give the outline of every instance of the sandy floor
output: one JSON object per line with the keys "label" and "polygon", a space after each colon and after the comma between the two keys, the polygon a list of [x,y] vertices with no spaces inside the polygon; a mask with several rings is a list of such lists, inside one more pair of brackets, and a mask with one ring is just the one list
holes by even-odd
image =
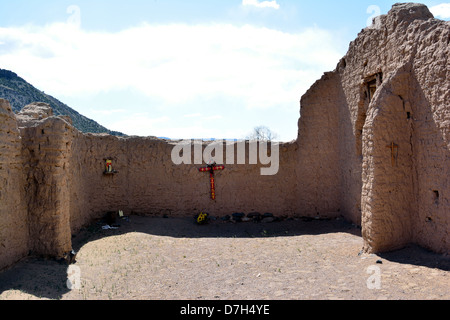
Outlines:
{"label": "sandy floor", "polygon": [[103,300],[113,299],[190,300],[250,300],[393,299],[431,299],[448,300],[450,296],[450,260],[448,256],[434,254],[414,246],[395,252],[379,255],[359,254],[363,244],[359,229],[341,220],[320,221],[290,220],[268,223],[242,222],[238,223],[224,222],[219,219],[203,226],[196,225],[192,219],[166,219],[132,216],[128,222],[123,221],[117,230],[103,230],[100,224],[95,224],[84,230],[73,239],[74,249],[78,252],[76,264],[71,267],[52,261],[28,259],[5,271],[0,274],[0,300],[24,299]]}

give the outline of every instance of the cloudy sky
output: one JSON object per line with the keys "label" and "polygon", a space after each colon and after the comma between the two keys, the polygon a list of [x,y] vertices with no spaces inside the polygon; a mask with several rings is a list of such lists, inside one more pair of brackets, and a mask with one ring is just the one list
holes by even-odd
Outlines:
{"label": "cloudy sky", "polygon": [[[283,141],[296,139],[300,97],[324,72],[333,70],[348,48],[348,44],[377,15],[386,13],[396,1],[353,0],[349,1],[253,0],[123,0],[17,0],[12,1],[0,1],[0,68],[12,70],[39,89],[55,97],[84,115],[111,129],[134,135],[176,138],[244,138],[255,126],[266,125]],[[437,17],[446,20],[450,20],[450,2],[423,1]]]}

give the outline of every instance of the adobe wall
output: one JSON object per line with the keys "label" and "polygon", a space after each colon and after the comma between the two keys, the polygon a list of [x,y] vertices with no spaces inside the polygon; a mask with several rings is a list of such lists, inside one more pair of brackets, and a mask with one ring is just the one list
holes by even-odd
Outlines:
{"label": "adobe wall", "polygon": [[331,213],[337,215],[347,213],[341,206],[340,199],[340,184],[341,186],[339,143],[340,138],[337,129],[340,122],[336,99],[342,96],[342,91],[339,85],[339,75],[335,73],[326,73],[320,80],[316,82],[302,98],[301,103],[298,137],[297,142],[298,146],[296,152],[297,160],[296,173],[298,186],[297,191],[297,209],[305,216],[321,216]]}
{"label": "adobe wall", "polygon": [[[302,99],[301,116],[299,126],[299,148],[303,154],[318,153],[325,162],[320,166],[337,169],[340,181],[335,184],[339,198],[336,204],[347,218],[357,223],[361,223],[367,251],[378,252],[399,248],[411,241],[438,252],[450,252],[448,231],[450,215],[448,199],[449,189],[449,92],[449,23],[435,19],[424,4],[396,4],[388,14],[382,17],[374,27],[364,29],[350,45],[347,54],[339,63],[335,71],[328,73],[311,88]],[[388,146],[395,143],[395,164],[392,166],[392,153]],[[322,177],[320,183],[330,184],[326,177]],[[322,124],[332,126],[325,129],[320,129]],[[370,86],[377,90],[370,93]],[[299,161],[305,157],[300,154]],[[313,127],[313,132],[306,132]]]}
{"label": "adobe wall", "polygon": [[[82,134],[74,128],[67,117],[55,117],[47,105],[38,103],[26,107],[17,115],[13,114],[7,101],[0,99],[0,270],[29,254],[62,257],[71,250],[71,238],[80,228],[108,212],[122,210],[126,213],[175,217],[193,216],[201,211],[221,216],[237,212],[270,212],[278,216],[343,217],[361,226],[365,251],[378,252],[392,250],[413,242],[437,252],[450,252],[448,232],[450,215],[449,194],[450,143],[449,86],[449,23],[434,19],[425,6],[414,4],[395,4],[387,16],[381,16],[378,27],[364,29],[350,45],[348,53],[338,64],[336,70],[324,74],[301,99],[298,140],[279,145],[279,172],[275,175],[261,176],[262,163],[253,164],[249,155],[249,142],[245,146],[244,162],[238,164],[238,146],[234,143],[234,162],[225,161],[225,170],[216,173],[216,201],[210,199],[209,174],[197,171],[203,164],[173,164],[172,154],[177,142],[141,137],[120,138],[107,135]],[[104,175],[105,158],[112,158],[116,175]],[[209,146],[206,142],[201,145],[202,151]]]}
{"label": "adobe wall", "polygon": [[[91,219],[109,211],[123,210],[125,214],[137,214],[176,217],[197,215],[200,211],[208,212],[212,215],[222,216],[236,212],[270,212],[277,215],[288,216],[295,214],[296,209],[295,186],[295,179],[292,172],[296,164],[294,152],[295,144],[281,144],[280,149],[280,168],[277,176],[261,176],[260,172],[261,164],[250,166],[248,156],[248,144],[246,150],[246,164],[237,164],[237,158],[232,165],[225,163],[225,171],[215,172],[215,180],[217,197],[214,202],[210,197],[209,173],[200,173],[198,168],[206,165],[184,164],[176,165],[172,162],[171,155],[176,143],[152,138],[141,138],[137,137],[119,138],[111,136],[85,135],[78,132],[73,137],[70,173],[71,196],[70,198],[71,224],[73,232]],[[113,168],[119,173],[112,175],[103,175],[106,157],[113,159]],[[235,146],[235,158],[238,151]],[[208,145],[204,142],[203,149]]]}
{"label": "adobe wall", "polygon": [[23,168],[27,175],[25,184],[28,213],[28,219],[30,242],[29,247],[32,254],[61,257],[71,251],[71,239],[69,202],[70,198],[70,178],[68,174],[70,167],[69,157],[71,150],[71,134],[74,130],[72,126],[61,118],[52,116],[35,122],[25,127],[21,127],[20,131],[22,136],[23,152],[26,160]]}
{"label": "adobe wall", "polygon": [[0,207],[0,268],[11,264],[28,254],[29,242],[28,224],[27,215],[28,215],[27,204],[25,200],[25,172],[23,168],[24,163],[22,155],[22,143],[15,116],[9,104],[6,100],[0,99]]}
{"label": "adobe wall", "polygon": [[[385,42],[386,53],[373,61],[388,66],[383,72],[385,80],[368,108],[368,122],[364,127],[368,136],[364,138],[367,149],[364,153],[364,164],[373,168],[373,175],[368,174],[363,177],[364,190],[368,190],[362,197],[362,202],[370,204],[363,213],[366,247],[374,251],[385,251],[401,247],[405,243],[414,242],[437,252],[450,252],[449,230],[450,214],[448,198],[450,187],[448,182],[450,163],[449,95],[450,89],[448,73],[450,50],[448,45],[450,37],[450,23],[434,19],[426,7],[421,5],[410,6],[400,5],[384,18],[385,31],[378,31],[376,38]],[[385,147],[393,142],[398,145],[394,167],[390,162],[391,150]]]}
{"label": "adobe wall", "polygon": [[[2,135],[2,144],[9,145],[14,138],[15,154],[2,152],[2,158],[17,171],[17,180],[8,180],[12,187],[1,194],[12,194],[8,199],[11,205],[1,207],[13,220],[1,226],[9,229],[15,236],[2,231],[2,237],[8,240],[6,250],[11,257],[1,254],[0,266],[4,267],[27,254],[63,258],[71,249],[71,235],[95,219],[103,217],[107,212],[123,210],[125,214],[138,214],[151,216],[192,217],[202,211],[215,216],[223,216],[238,212],[270,212],[278,216],[288,217],[296,214],[297,207],[295,170],[297,166],[296,153],[297,143],[284,143],[279,146],[279,172],[275,175],[261,176],[261,169],[271,165],[251,164],[248,141],[245,145],[243,163],[239,164],[238,157],[242,153],[235,142],[223,146],[225,170],[215,173],[216,200],[211,200],[209,174],[198,171],[205,164],[173,164],[172,152],[177,143],[154,138],[136,137],[122,138],[106,135],[84,134],[75,129],[65,117],[55,117],[48,105],[37,103],[25,107],[19,114],[7,113],[4,121],[11,128],[6,135]],[[113,175],[104,175],[106,158],[113,159],[113,166],[117,173]],[[23,235],[22,250],[15,249],[11,242],[19,234]],[[234,151],[234,159],[226,159],[227,151],[231,145]],[[5,165],[0,173],[14,175]],[[202,142],[201,154],[210,143]],[[194,163],[195,150],[191,146],[191,158]],[[22,216],[15,213],[19,207],[23,209]]]}

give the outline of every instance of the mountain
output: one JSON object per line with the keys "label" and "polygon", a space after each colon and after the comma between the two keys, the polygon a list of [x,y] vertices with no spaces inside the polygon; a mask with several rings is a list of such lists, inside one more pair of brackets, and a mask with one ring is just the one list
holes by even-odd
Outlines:
{"label": "mountain", "polygon": [[80,114],[55,98],[37,89],[13,72],[8,70],[0,69],[0,97],[9,101],[14,112],[17,113],[25,106],[33,102],[43,102],[49,104],[52,108],[55,115],[62,115],[69,116],[72,120],[74,127],[78,129],[79,131],[87,133],[105,133],[117,136],[125,136],[123,133],[109,130],[96,122]]}

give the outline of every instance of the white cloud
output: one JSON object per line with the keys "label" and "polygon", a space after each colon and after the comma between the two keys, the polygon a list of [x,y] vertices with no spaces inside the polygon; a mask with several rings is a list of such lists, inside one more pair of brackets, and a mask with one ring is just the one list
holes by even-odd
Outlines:
{"label": "white cloud", "polygon": [[270,1],[264,1],[260,2],[259,0],[243,0],[242,3],[243,6],[254,6],[260,8],[270,8],[279,9],[280,7],[276,0]]}
{"label": "white cloud", "polygon": [[126,132],[128,135],[147,136],[151,135],[154,136],[161,136],[160,132],[157,128],[161,126],[167,125],[171,119],[166,116],[155,118],[150,117],[147,113],[134,113],[121,118],[121,119],[111,123],[110,122],[109,129],[122,132]]}
{"label": "white cloud", "polygon": [[205,117],[202,119],[205,121],[219,120],[223,118],[223,116],[221,115],[213,115]]}
{"label": "white cloud", "polygon": [[192,114],[187,114],[183,116],[186,118],[197,118],[202,116],[202,114],[200,113],[196,113]]}
{"label": "white cloud", "polygon": [[298,34],[293,34],[247,25],[241,27],[223,24],[190,26],[186,25],[172,25],[154,26],[146,24],[115,33],[88,32],[66,24],[55,24],[43,27],[0,28],[0,41],[5,42],[10,51],[0,51],[2,68],[10,69],[53,95],[71,96],[93,94],[112,90],[132,88],[168,103],[180,104],[199,97],[222,95],[245,100],[248,107],[265,107],[299,100],[300,90],[308,88],[323,72],[334,68],[341,55],[335,47],[333,37],[329,32],[318,29],[310,29]]}
{"label": "white cloud", "polygon": [[443,19],[447,19],[450,18],[450,3],[443,3],[438,5],[437,5],[430,8],[430,10],[433,14],[435,17],[439,17]]}
{"label": "white cloud", "polygon": [[[176,115],[189,120],[201,119],[198,114],[211,116],[205,108],[221,108],[224,112],[228,111],[223,98],[237,104],[242,117],[254,117],[245,110],[265,109],[278,113],[284,108],[290,112],[289,118],[297,117],[300,97],[325,71],[333,70],[343,53],[338,50],[340,45],[330,32],[316,28],[307,29],[300,33],[289,33],[250,25],[238,26],[227,24],[201,25],[187,25],[183,24],[157,25],[144,24],[118,32],[91,32],[67,23],[54,23],[43,27],[31,26],[0,28],[0,42],[5,43],[0,48],[0,67],[15,72],[40,89],[56,97],[82,97],[88,106],[77,103],[73,104],[79,112],[95,119],[110,129],[137,135],[159,135],[178,134],[180,130],[189,130],[207,137],[219,132],[217,128],[207,128],[207,123],[202,131],[186,127],[181,129],[171,128],[167,118],[159,117]],[[116,110],[102,110],[95,114],[91,109],[99,107],[89,103],[89,97],[107,95],[111,92],[131,92],[157,102],[152,108],[159,108],[155,119],[147,115],[125,117]],[[115,104],[112,109],[126,109],[128,113],[146,111],[144,102],[139,101],[139,111],[133,105]],[[293,127],[292,132],[296,132],[296,121],[292,121]],[[284,128],[272,128],[279,132]],[[225,121],[215,116],[216,121]]]}

